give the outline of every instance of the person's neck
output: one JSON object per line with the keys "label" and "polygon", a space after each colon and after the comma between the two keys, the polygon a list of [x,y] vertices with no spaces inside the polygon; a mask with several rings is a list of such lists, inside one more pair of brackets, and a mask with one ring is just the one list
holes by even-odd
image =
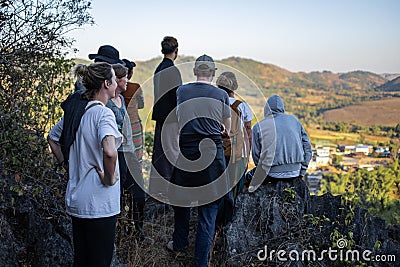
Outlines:
{"label": "person's neck", "polygon": [[175,59],[175,54],[173,53],[169,54],[164,55],[164,59],[165,58],[172,60],[174,63]]}
{"label": "person's neck", "polygon": [[212,79],[212,77],[197,77],[197,82],[211,83]]}
{"label": "person's neck", "polygon": [[95,96],[92,100],[96,100],[101,102],[105,105],[107,104],[108,100],[109,100],[108,95],[104,94],[100,94],[100,93],[96,95]]}
{"label": "person's neck", "polygon": [[118,95],[121,94],[123,90],[119,88],[121,87],[118,86],[115,92],[115,97],[116,97],[120,96]]}

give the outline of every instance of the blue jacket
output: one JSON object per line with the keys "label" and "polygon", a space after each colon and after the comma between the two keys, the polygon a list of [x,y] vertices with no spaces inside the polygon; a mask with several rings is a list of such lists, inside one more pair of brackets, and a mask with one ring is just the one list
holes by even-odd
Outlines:
{"label": "blue jacket", "polygon": [[285,110],[283,101],[281,97],[277,95],[273,95],[268,100],[264,108],[264,114],[265,118],[258,123],[253,128],[252,137],[252,155],[255,165],[261,164],[262,169],[271,176],[277,178],[287,178],[294,177],[299,175],[304,176],[308,167],[309,162],[312,156],[311,144],[307,133],[301,124],[295,116],[289,114],[285,114]]}

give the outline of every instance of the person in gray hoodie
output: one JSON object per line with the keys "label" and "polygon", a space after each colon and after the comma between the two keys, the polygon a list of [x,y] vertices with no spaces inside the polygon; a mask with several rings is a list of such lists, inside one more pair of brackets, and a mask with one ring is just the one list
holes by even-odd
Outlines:
{"label": "person in gray hoodie", "polygon": [[268,100],[264,108],[264,114],[265,118],[259,122],[253,127],[252,134],[252,156],[256,167],[250,171],[248,182],[258,172],[257,179],[251,185],[259,185],[263,182],[276,179],[285,179],[302,178],[305,174],[312,156],[311,144],[307,133],[302,125],[294,115],[286,114],[283,101],[281,97],[277,95],[273,95]]}

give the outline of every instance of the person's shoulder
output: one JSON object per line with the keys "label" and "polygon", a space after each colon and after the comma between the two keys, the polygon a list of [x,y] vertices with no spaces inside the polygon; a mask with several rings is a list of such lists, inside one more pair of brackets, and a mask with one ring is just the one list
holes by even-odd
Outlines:
{"label": "person's shoulder", "polygon": [[295,115],[286,113],[284,113],[284,116],[293,120],[299,121],[298,120],[298,119]]}
{"label": "person's shoulder", "polygon": [[86,112],[91,111],[93,111],[101,113],[106,113],[110,112],[113,113],[111,109],[107,106],[109,104],[110,104],[114,103],[110,100],[106,103],[107,105],[105,105],[99,101],[95,100],[96,101],[89,101],[87,105],[86,106]]}
{"label": "person's shoulder", "polygon": [[165,67],[165,63],[163,59],[157,66],[155,70],[155,73],[157,73],[164,69]]}
{"label": "person's shoulder", "polygon": [[190,84],[185,84],[178,86],[178,87],[176,91],[177,95],[178,94],[183,91],[190,89],[191,85],[190,87]]}
{"label": "person's shoulder", "polygon": [[158,70],[162,70],[168,68],[172,66],[174,66],[174,65],[173,61],[169,59],[163,58],[161,62],[159,64],[156,69]]}
{"label": "person's shoulder", "polygon": [[229,96],[226,91],[210,84],[210,85],[215,88],[213,88],[215,91],[216,92],[223,97],[229,100]]}
{"label": "person's shoulder", "polygon": [[301,123],[297,117],[295,115],[291,114],[284,113],[285,118],[287,118],[287,120],[291,120],[293,123],[297,123],[297,124],[301,125]]}
{"label": "person's shoulder", "polygon": [[241,103],[240,105],[244,107],[244,108],[249,110],[250,108],[250,107],[247,102],[241,100],[240,99]]}
{"label": "person's shoulder", "polygon": [[247,102],[243,101],[241,101],[240,105],[239,103],[239,108],[241,108],[246,112],[251,113],[251,111],[250,107]]}
{"label": "person's shoulder", "polygon": [[186,84],[184,84],[179,86],[178,89],[179,90],[183,90],[189,88],[193,87],[192,86],[192,84],[190,83]]}
{"label": "person's shoulder", "polygon": [[115,115],[113,111],[108,107],[100,105],[97,107],[99,108],[99,112],[102,117],[106,117],[111,118],[114,120],[115,120]]}

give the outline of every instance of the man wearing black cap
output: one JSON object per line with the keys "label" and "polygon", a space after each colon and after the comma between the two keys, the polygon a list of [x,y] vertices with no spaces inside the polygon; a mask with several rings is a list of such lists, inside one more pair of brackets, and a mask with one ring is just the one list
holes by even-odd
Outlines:
{"label": "man wearing black cap", "polygon": [[[154,103],[152,115],[152,120],[156,121],[152,159],[152,167],[150,177],[149,191],[151,195],[164,195],[167,190],[160,179],[170,180],[172,176],[176,159],[178,155],[178,129],[177,120],[175,112],[176,104],[176,90],[178,86],[182,85],[182,81],[180,72],[176,66],[174,66],[174,61],[177,57],[178,51],[178,43],[175,37],[166,36],[161,43],[162,51],[164,57],[162,61],[158,66],[155,71],[153,82],[154,82]],[[164,134],[167,138],[162,138],[161,133],[161,129]]]}
{"label": "man wearing black cap", "polygon": [[[197,82],[180,86],[177,91],[177,116],[180,133],[179,138],[179,147],[183,158],[179,157],[172,182],[178,186],[199,188],[211,183],[220,177],[224,177],[225,164],[221,133],[223,128],[225,133],[230,131],[231,119],[228,94],[223,90],[211,85],[216,70],[214,61],[210,56],[204,55],[197,58],[194,68],[194,74],[197,78]],[[198,206],[198,225],[195,246],[195,266],[208,266],[210,249],[212,244],[215,230],[215,222],[218,210],[218,200]],[[181,206],[174,206],[174,227],[173,240],[167,244],[167,249],[174,251],[184,251],[188,245],[190,209],[186,204]],[[207,166],[203,167],[198,166],[203,159],[212,161]],[[193,202],[202,202],[198,199],[193,199]],[[189,164],[183,163],[189,159]],[[205,194],[213,194],[212,191]]]}

